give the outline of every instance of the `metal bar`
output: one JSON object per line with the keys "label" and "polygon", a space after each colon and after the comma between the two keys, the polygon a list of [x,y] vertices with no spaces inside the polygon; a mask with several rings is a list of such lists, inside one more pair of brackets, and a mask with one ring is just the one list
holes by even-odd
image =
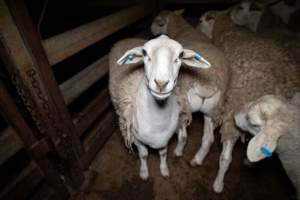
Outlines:
{"label": "metal bar", "polygon": [[53,65],[73,55],[81,50],[98,41],[108,36],[126,26],[136,21],[149,14],[154,10],[154,6],[153,1],[148,1],[140,5],[134,6],[129,8],[94,21],[50,38],[45,40],[43,43],[44,48],[48,57],[50,64]]}

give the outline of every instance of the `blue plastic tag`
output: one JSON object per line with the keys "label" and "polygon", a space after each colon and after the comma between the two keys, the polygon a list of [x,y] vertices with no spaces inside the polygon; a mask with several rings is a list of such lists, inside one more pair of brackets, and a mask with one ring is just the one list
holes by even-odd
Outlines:
{"label": "blue plastic tag", "polygon": [[261,153],[262,153],[267,157],[271,157],[272,156],[272,152],[271,152],[265,147],[261,147],[261,150],[260,148]]}
{"label": "blue plastic tag", "polygon": [[199,61],[200,59],[201,61],[201,55],[199,53],[195,53],[194,58]]}
{"label": "blue plastic tag", "polygon": [[127,56],[123,63],[124,65],[128,60],[132,61],[133,59],[133,54],[131,54],[127,55]]}

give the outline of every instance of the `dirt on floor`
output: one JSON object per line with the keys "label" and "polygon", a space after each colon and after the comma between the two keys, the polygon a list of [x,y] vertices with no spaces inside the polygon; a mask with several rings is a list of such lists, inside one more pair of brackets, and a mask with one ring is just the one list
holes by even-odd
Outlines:
{"label": "dirt on floor", "polygon": [[91,166],[98,174],[95,181],[87,191],[77,195],[76,200],[135,200],[205,200],[282,200],[295,199],[295,191],[283,170],[276,156],[261,162],[253,166],[244,165],[245,145],[240,142],[236,145],[233,155],[233,161],[225,179],[225,185],[223,193],[219,194],[215,194],[212,189],[212,185],[217,172],[219,156],[221,151],[220,136],[215,132],[216,140],[202,166],[194,167],[189,166],[189,162],[199,147],[201,142],[203,123],[201,115],[196,115],[192,124],[188,131],[188,143],[185,150],[184,155],[180,158],[175,157],[173,153],[176,143],[176,137],[170,142],[168,156],[168,164],[170,172],[170,178],[167,179],[162,177],[159,170],[159,159],[158,152],[154,150],[150,151],[148,162],[150,177],[148,181],[144,181],[139,178],[139,160],[137,154],[129,154],[124,145],[118,130],[108,141],[102,150],[99,152]]}

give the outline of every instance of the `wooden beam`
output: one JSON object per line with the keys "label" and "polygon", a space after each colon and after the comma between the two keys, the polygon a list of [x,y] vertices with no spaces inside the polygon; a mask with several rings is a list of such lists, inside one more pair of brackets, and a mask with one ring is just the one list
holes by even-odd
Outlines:
{"label": "wooden beam", "polygon": [[107,55],[106,55],[95,62],[78,73],[71,78],[64,82],[59,86],[61,90],[64,97],[65,102],[67,105],[77,98],[87,89],[106,74],[108,73],[108,59]]}
{"label": "wooden beam", "polygon": [[23,143],[12,127],[7,127],[9,128],[4,129],[4,131],[0,133],[0,165],[2,164],[8,159],[16,153],[23,147]]}
{"label": "wooden beam", "polygon": [[19,175],[19,176],[4,187],[0,194],[0,199],[26,199],[26,198],[38,184],[42,181],[43,177],[43,174],[37,165],[33,162],[31,162]]}
{"label": "wooden beam", "polygon": [[83,160],[84,165],[88,166],[95,156],[99,149],[103,147],[103,146],[112,134],[113,134],[117,127],[117,120],[116,115],[113,110],[111,110],[101,119],[99,121],[95,126],[89,133],[89,135],[85,138],[84,142],[84,146],[87,153],[84,155]]}
{"label": "wooden beam", "polygon": [[61,169],[64,169],[64,174],[68,182],[75,188],[80,186],[84,179],[81,167],[80,157],[83,153],[82,145],[77,135],[76,130],[59,88],[48,60],[41,43],[41,40],[32,22],[26,7],[24,1],[20,0],[0,0],[0,18],[1,42],[2,44],[1,51],[5,65],[23,101],[31,115],[39,131],[50,138],[60,159],[65,163]]}
{"label": "wooden beam", "polygon": [[45,50],[49,61],[51,65],[53,65],[73,55],[81,50],[98,41],[108,36],[126,26],[136,21],[149,14],[153,11],[154,7],[153,1],[149,1],[140,5],[134,6],[129,8],[94,21],[50,38],[45,40],[43,44]]}
{"label": "wooden beam", "polygon": [[78,113],[74,115],[73,120],[73,121],[80,136],[84,133],[83,132],[98,118],[96,117],[100,116],[111,104],[108,89],[106,88],[99,92],[99,93],[93,100]]}

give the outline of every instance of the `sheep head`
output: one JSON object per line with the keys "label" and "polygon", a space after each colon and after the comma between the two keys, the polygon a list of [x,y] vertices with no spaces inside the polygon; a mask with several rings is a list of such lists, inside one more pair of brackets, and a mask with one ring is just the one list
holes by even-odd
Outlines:
{"label": "sheep head", "polygon": [[272,95],[266,95],[254,101],[249,103],[244,106],[240,111],[235,114],[235,121],[237,126],[243,130],[248,132],[254,136],[250,141],[247,148],[247,157],[251,162],[255,162],[267,157],[271,156],[276,149],[279,138],[288,131],[288,126],[291,120],[286,111],[286,105],[283,99],[279,97]]}
{"label": "sheep head", "polygon": [[179,70],[182,64],[190,67],[201,68],[210,68],[210,63],[203,58],[200,54],[192,50],[183,48],[182,45],[166,36],[163,35],[159,37],[151,40],[147,42],[142,46],[136,47],[132,49],[126,51],[124,54],[117,62],[120,65],[138,63],[144,63],[146,83],[148,88],[155,99],[160,100],[165,99],[170,96],[173,91],[177,81]]}
{"label": "sheep head", "polygon": [[264,7],[263,5],[258,3],[259,2],[247,1],[243,1],[232,8],[230,15],[233,22],[238,25],[245,26],[251,30],[251,31],[256,32],[257,28],[258,25],[260,21],[264,11]]}
{"label": "sheep head", "polygon": [[216,17],[218,12],[216,11],[209,11],[205,13],[199,18],[199,20],[198,24],[196,28],[196,29],[204,33],[208,38],[212,39],[213,35],[213,29]]}

